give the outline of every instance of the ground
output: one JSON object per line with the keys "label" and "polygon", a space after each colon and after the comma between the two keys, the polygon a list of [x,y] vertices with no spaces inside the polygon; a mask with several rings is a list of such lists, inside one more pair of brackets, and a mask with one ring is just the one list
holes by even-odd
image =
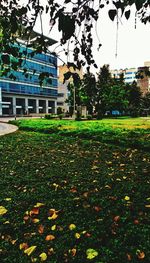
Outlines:
{"label": "ground", "polygon": [[[109,123],[114,126],[118,125],[116,120],[110,120],[96,122],[96,133],[91,122],[51,122],[47,123],[43,120],[33,121],[19,122],[18,125],[23,129],[12,134],[0,137],[0,148],[1,204],[0,209],[2,225],[1,245],[2,262],[13,263],[39,262],[43,261],[55,263],[66,262],[84,263],[88,262],[103,263],[149,262],[150,256],[149,247],[150,219],[149,215],[150,203],[150,183],[149,176],[150,164],[149,141],[149,123],[136,119],[131,121],[131,119],[123,121],[123,126],[130,122],[130,126],[137,125],[139,129],[128,131],[123,127],[122,131],[117,127],[111,129]],[[41,133],[29,130],[37,130],[37,126]],[[132,137],[136,145],[131,142]],[[146,126],[144,131],[144,122]],[[107,122],[107,126],[103,122]]]}

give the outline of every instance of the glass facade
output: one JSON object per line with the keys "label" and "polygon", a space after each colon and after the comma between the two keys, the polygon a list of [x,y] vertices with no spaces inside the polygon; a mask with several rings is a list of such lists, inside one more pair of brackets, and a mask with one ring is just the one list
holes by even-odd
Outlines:
{"label": "glass facade", "polygon": [[[21,54],[23,51],[23,58],[24,60],[19,70],[15,71],[11,70],[10,74],[12,73],[14,77],[11,79],[7,77],[0,77],[0,87],[2,88],[2,92],[12,93],[20,95],[30,95],[37,96],[50,97],[57,98],[57,58],[52,55],[46,54],[38,54],[32,55],[33,51],[33,50],[28,48],[28,49],[24,46],[20,46],[19,50],[20,50]],[[50,74],[50,78],[45,78],[42,86],[40,86],[39,81],[39,74],[45,72],[46,72]],[[28,54],[27,58],[25,58],[26,51]]]}

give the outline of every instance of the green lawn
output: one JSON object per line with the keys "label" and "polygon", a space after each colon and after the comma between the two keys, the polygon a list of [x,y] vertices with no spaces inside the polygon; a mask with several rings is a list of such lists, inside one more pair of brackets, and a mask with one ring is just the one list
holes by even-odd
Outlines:
{"label": "green lawn", "polygon": [[[101,263],[116,263],[139,262],[148,263],[150,259],[150,218],[149,214],[150,206],[150,184],[149,173],[150,169],[149,136],[150,122],[139,119],[91,121],[87,122],[50,121],[42,120],[31,120],[19,121],[19,126],[23,129],[13,134],[0,137],[0,166],[1,186],[0,196],[1,202],[0,212],[2,240],[0,249],[2,262],[13,263],[42,262],[60,263],[67,262],[84,263],[88,262]],[[141,141],[136,145],[127,141],[133,137],[136,142]],[[131,131],[127,129],[126,125],[133,126]],[[109,142],[109,137],[114,138]]]}

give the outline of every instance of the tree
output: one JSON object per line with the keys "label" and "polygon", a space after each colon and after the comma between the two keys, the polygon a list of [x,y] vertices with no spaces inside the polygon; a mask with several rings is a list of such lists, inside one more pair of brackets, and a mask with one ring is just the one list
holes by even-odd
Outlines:
{"label": "tree", "polygon": [[147,117],[147,114],[150,114],[150,92],[149,92],[147,93],[146,93],[144,97],[141,98],[141,111],[142,115],[146,115]]}
{"label": "tree", "polygon": [[95,102],[97,91],[96,84],[96,80],[94,74],[90,73],[86,73],[83,77],[81,84],[82,84],[82,98],[83,104],[87,106],[88,113],[92,115],[94,106],[95,106]]}
{"label": "tree", "polygon": [[102,113],[103,116],[106,111],[112,112],[113,110],[117,110],[121,112],[125,111],[127,109],[128,105],[128,98],[126,88],[126,84],[124,83],[124,79],[122,73],[119,78],[113,78],[109,70],[109,65],[104,65],[100,70],[98,77],[97,87],[98,91],[97,96],[97,111]]}
{"label": "tree", "polygon": [[[0,22],[2,34],[2,44],[0,48],[0,52],[6,54],[2,59],[2,63],[10,65],[9,60],[11,56],[20,59],[15,63],[17,68],[22,62],[22,55],[19,48],[14,47],[14,43],[16,43],[18,37],[26,36],[27,40],[27,47],[29,44],[29,40],[31,33],[34,28],[37,19],[39,18],[41,22],[41,36],[34,42],[33,40],[32,46],[35,50],[35,52],[49,51],[47,42],[43,36],[43,28],[42,17],[44,14],[48,14],[50,23],[48,25],[51,31],[55,26],[61,33],[60,45],[64,47],[63,48],[66,55],[68,55],[70,43],[74,43],[73,51],[74,63],[79,68],[82,66],[87,65],[87,70],[92,63],[96,67],[91,49],[93,42],[93,33],[94,23],[97,23],[100,11],[107,6],[108,10],[108,15],[111,20],[118,22],[121,16],[125,16],[128,19],[132,10],[132,6],[135,5],[136,11],[136,15],[140,18],[142,23],[146,23],[150,21],[149,8],[149,0],[132,1],[134,0],[123,1],[117,0],[113,1],[105,0],[102,2],[99,0],[66,0],[62,1],[56,0],[45,0],[44,2],[39,0],[27,0],[26,2],[19,0],[10,0],[12,1],[2,0],[0,3]],[[101,43],[99,43],[99,48],[101,47]],[[14,62],[10,64],[13,66]]]}
{"label": "tree", "polygon": [[131,115],[138,115],[140,110],[141,104],[141,93],[140,89],[137,85],[137,82],[135,81],[134,80],[132,84],[126,84],[126,89],[128,96],[129,103],[128,108]]}
{"label": "tree", "polygon": [[98,115],[104,115],[105,111],[107,110],[106,105],[105,95],[108,93],[109,89],[111,86],[113,82],[113,80],[110,73],[109,69],[109,65],[104,65],[104,66],[100,68],[100,71],[98,75],[97,88],[96,105],[96,110],[98,113]]}
{"label": "tree", "polygon": [[[69,93],[68,99],[65,101],[69,104],[70,108],[70,114],[72,115],[77,108],[82,105],[83,101],[82,100],[82,94],[81,83],[81,79],[79,77],[78,73],[68,72],[63,75],[65,75],[66,78],[66,76],[65,74],[67,74],[67,78],[69,80],[70,78],[70,81],[69,81],[67,86]],[[65,79],[64,80],[65,82]]]}

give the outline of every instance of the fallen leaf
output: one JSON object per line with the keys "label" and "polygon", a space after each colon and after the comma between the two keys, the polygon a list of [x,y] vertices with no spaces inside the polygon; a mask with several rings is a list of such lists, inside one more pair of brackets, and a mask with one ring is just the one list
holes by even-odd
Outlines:
{"label": "fallen leaf", "polygon": [[40,220],[37,218],[33,218],[32,221],[34,223],[38,223]]}
{"label": "fallen leaf", "polygon": [[129,196],[126,196],[125,195],[124,200],[129,201],[130,199],[130,197]]}
{"label": "fallen leaf", "polygon": [[75,248],[72,249],[71,250],[70,248],[69,253],[71,253],[73,257],[76,255],[77,249]]}
{"label": "fallen leaf", "polygon": [[70,224],[69,227],[70,230],[74,230],[76,227],[76,225],[74,224]]}
{"label": "fallen leaf", "polygon": [[56,225],[53,225],[51,228],[52,231],[56,230]]}
{"label": "fallen leaf", "polygon": [[118,222],[120,220],[120,216],[115,216],[114,219],[115,222]]}
{"label": "fallen leaf", "polygon": [[77,191],[78,190],[74,187],[70,189],[71,194],[72,193],[76,193]]}
{"label": "fallen leaf", "polygon": [[43,203],[38,202],[34,207],[40,207],[46,205]]}
{"label": "fallen leaf", "polygon": [[44,226],[43,225],[39,225],[38,228],[38,232],[41,234],[43,234],[44,230]]}
{"label": "fallen leaf", "polygon": [[128,261],[132,261],[130,260],[132,259],[130,254],[127,253],[127,257]]}
{"label": "fallen leaf", "polygon": [[47,235],[45,239],[47,241],[51,241],[55,239],[55,236],[50,234],[51,235]]}
{"label": "fallen leaf", "polygon": [[138,259],[144,259],[145,257],[145,253],[143,251],[137,250],[136,254],[137,254]]}
{"label": "fallen leaf", "polygon": [[75,238],[78,239],[80,238],[80,234],[79,233],[75,233]]}
{"label": "fallen leaf", "polygon": [[54,249],[53,248],[49,248],[48,251],[48,255],[50,255],[54,254]]}
{"label": "fallen leaf", "polygon": [[58,216],[58,212],[60,212],[55,210],[55,209],[50,209],[48,213],[49,215],[48,219],[51,220],[55,220]]}
{"label": "fallen leaf", "polygon": [[8,210],[4,207],[2,206],[0,206],[0,215],[2,215],[6,214]]}
{"label": "fallen leaf", "polygon": [[102,209],[102,208],[98,206],[94,206],[94,210],[97,212],[101,211]]}
{"label": "fallen leaf", "polygon": [[47,258],[47,254],[44,252],[39,255],[39,256],[41,259],[41,261],[45,261]]}
{"label": "fallen leaf", "polygon": [[150,204],[144,206],[147,208],[150,208]]}
{"label": "fallen leaf", "polygon": [[25,220],[23,221],[27,221],[29,218],[28,214],[27,216],[26,214],[23,219]]}
{"label": "fallen leaf", "polygon": [[7,201],[11,201],[13,199],[9,198],[6,198],[3,200]]}
{"label": "fallen leaf", "polygon": [[86,250],[87,259],[91,259],[90,260],[96,257],[97,255],[98,257],[98,252],[95,250],[90,248]]}
{"label": "fallen leaf", "polygon": [[19,249],[22,250],[23,249],[24,250],[28,248],[28,244],[26,243],[22,243],[19,245]]}
{"label": "fallen leaf", "polygon": [[11,221],[6,221],[2,224],[9,224],[10,222]]}
{"label": "fallen leaf", "polygon": [[37,246],[32,246],[24,250],[24,253],[28,255],[28,256],[32,255],[30,254],[33,253]]}
{"label": "fallen leaf", "polygon": [[30,211],[30,215],[38,215],[39,213],[39,207],[32,207],[34,208]]}

